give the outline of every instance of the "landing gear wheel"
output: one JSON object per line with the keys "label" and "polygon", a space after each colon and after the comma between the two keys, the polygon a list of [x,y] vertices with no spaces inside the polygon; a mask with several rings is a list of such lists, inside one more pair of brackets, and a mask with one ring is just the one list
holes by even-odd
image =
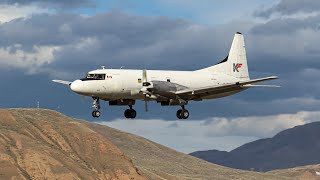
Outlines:
{"label": "landing gear wheel", "polygon": [[181,115],[182,118],[184,119],[188,119],[189,117],[189,111],[187,110],[182,110]]}
{"label": "landing gear wheel", "polygon": [[137,112],[133,109],[127,109],[126,111],[125,109],[124,116],[128,119],[132,119],[136,118]]}
{"label": "landing gear wheel", "polygon": [[181,109],[177,111],[177,115],[176,113],[178,119],[188,119],[189,117],[189,111],[184,109]]}
{"label": "landing gear wheel", "polygon": [[96,118],[100,117],[101,113],[100,111],[96,110],[92,112],[92,116],[95,118]]}
{"label": "landing gear wheel", "polygon": [[181,109],[177,111],[176,115],[178,119],[182,119],[181,112],[183,111]]}

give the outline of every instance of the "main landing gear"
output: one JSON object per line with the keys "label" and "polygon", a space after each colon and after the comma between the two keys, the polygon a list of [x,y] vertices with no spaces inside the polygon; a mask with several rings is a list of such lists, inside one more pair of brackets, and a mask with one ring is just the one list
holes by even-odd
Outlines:
{"label": "main landing gear", "polygon": [[[100,99],[95,97],[93,97],[93,106],[92,106],[94,109],[92,113],[92,116],[95,118],[97,118],[101,116],[100,107],[101,109],[100,103]],[[124,114],[125,118],[130,119],[135,119],[137,115],[136,109],[135,111],[132,106],[133,105],[129,105],[129,109],[125,110]],[[179,109],[176,114],[178,119],[188,119],[189,117],[189,111],[185,109],[185,106],[183,105],[181,105],[182,109]]]}
{"label": "main landing gear", "polygon": [[100,117],[101,113],[100,111],[99,111],[101,107],[100,104],[100,99],[98,98],[93,98],[94,102],[93,101],[93,106],[92,106],[94,109],[92,113],[92,115],[95,119],[96,118]]}
{"label": "main landing gear", "polygon": [[180,119],[188,119],[189,115],[189,111],[185,109],[184,105],[180,107],[182,107],[182,109],[178,110],[176,116],[177,114],[177,118]]}
{"label": "main landing gear", "polygon": [[129,105],[130,109],[125,110],[124,115],[127,119],[132,119],[136,118],[137,113],[132,107],[132,105]]}

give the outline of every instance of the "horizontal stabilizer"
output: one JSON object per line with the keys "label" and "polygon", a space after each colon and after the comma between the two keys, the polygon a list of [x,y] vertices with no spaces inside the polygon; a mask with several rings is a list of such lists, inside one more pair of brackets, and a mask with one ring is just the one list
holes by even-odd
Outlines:
{"label": "horizontal stabilizer", "polygon": [[72,82],[61,80],[52,80],[53,82],[66,85],[71,85]]}

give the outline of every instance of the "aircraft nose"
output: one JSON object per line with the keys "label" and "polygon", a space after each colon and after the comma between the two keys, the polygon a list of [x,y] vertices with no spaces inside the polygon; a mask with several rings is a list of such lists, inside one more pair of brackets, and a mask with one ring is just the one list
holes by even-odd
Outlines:
{"label": "aircraft nose", "polygon": [[83,84],[81,80],[75,80],[70,86],[71,90],[77,93],[81,93],[83,90]]}

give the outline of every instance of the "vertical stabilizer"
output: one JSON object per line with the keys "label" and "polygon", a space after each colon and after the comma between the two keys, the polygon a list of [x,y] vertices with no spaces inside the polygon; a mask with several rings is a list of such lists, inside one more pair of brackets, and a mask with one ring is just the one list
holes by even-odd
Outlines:
{"label": "vertical stabilizer", "polygon": [[229,54],[224,60],[217,64],[213,66],[203,69],[204,70],[216,72],[225,74],[239,79],[242,81],[249,80],[248,64],[247,63],[246,53],[245,46],[244,37],[241,32],[237,32],[234,37]]}

